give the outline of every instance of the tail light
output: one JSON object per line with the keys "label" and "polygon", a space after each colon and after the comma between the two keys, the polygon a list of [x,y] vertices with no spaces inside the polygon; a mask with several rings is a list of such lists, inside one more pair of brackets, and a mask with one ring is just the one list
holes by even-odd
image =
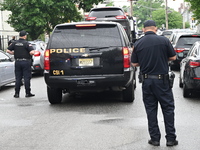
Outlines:
{"label": "tail light", "polygon": [[122,15],[121,16],[117,16],[114,18],[119,19],[126,19],[126,16]]}
{"label": "tail light", "polygon": [[95,27],[97,25],[95,24],[79,24],[74,26],[79,27],[81,28],[82,27]]}
{"label": "tail light", "polygon": [[182,48],[174,48],[175,52],[178,53],[182,52],[186,49]]}
{"label": "tail light", "polygon": [[50,51],[51,50],[47,49],[44,54],[44,70],[50,70]]}
{"label": "tail light", "polygon": [[96,20],[97,17],[87,17],[86,20],[88,21],[92,20]]}
{"label": "tail light", "polygon": [[40,52],[39,51],[35,51],[34,56],[37,56],[35,57],[40,56]]}
{"label": "tail light", "polygon": [[189,67],[196,68],[194,67],[199,67],[200,66],[200,62],[190,61],[189,65],[191,66]]}
{"label": "tail light", "polygon": [[128,48],[127,47],[123,47],[123,51],[124,61],[123,65],[124,63],[124,68],[130,68],[130,52]]}

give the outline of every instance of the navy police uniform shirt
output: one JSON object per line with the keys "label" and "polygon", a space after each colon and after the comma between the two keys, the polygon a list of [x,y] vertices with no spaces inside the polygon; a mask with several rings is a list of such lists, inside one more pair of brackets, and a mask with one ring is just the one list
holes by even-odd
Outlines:
{"label": "navy police uniform shirt", "polygon": [[168,74],[169,68],[168,62],[168,58],[171,57],[175,56],[176,54],[170,42],[166,37],[162,36],[160,36],[151,31],[149,31],[145,33],[145,35],[134,44],[134,49],[131,58],[131,62],[134,63],[139,63],[140,67],[140,71],[144,74],[158,75],[159,74]]}
{"label": "navy police uniform shirt", "polygon": [[32,45],[27,41],[24,39],[20,38],[20,39],[12,43],[8,48],[8,50],[13,51],[14,49],[14,58],[16,59],[20,59],[24,58],[27,59],[31,59],[32,57],[29,52],[33,50],[34,50]]}

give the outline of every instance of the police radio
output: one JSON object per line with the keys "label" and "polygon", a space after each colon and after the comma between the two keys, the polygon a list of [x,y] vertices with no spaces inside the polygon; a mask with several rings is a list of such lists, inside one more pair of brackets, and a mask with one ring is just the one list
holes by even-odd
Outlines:
{"label": "police radio", "polygon": [[171,61],[169,64],[169,74],[168,72],[169,76],[169,84],[170,88],[173,88],[174,81],[175,75],[173,71],[171,69]]}

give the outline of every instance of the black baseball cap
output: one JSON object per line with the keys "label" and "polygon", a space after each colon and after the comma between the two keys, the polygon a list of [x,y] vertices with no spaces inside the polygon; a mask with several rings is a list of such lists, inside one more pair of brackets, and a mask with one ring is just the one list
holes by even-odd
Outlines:
{"label": "black baseball cap", "polygon": [[144,22],[144,28],[147,27],[151,26],[155,26],[156,28],[156,24],[155,21],[151,20],[148,20]]}
{"label": "black baseball cap", "polygon": [[21,36],[21,37],[29,34],[25,31],[23,29],[21,32],[20,30],[19,36]]}

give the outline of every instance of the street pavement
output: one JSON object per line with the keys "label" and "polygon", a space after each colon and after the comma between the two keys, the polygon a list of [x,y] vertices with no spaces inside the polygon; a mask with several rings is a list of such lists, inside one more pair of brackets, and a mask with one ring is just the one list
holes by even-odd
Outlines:
{"label": "street pavement", "polygon": [[11,84],[3,88],[0,92],[0,150],[200,150],[200,98],[198,95],[193,98],[183,98],[182,93],[182,89],[178,87],[178,79],[179,73],[177,70],[176,73],[175,83],[173,88],[176,108],[175,111],[175,118],[177,133],[178,145],[171,148],[166,146],[164,124],[160,106],[159,109],[158,119],[162,136],[161,141],[161,145],[157,147],[152,146],[147,143],[149,136],[147,126],[147,121],[142,98],[141,84],[137,83],[137,87],[135,91],[135,101],[132,103],[121,102],[121,93],[113,92],[95,93],[72,95],[74,94],[66,94],[63,98],[62,104],[56,105],[52,105],[48,102],[44,78],[41,76],[34,75],[31,82],[32,84],[32,92],[37,96],[29,98],[25,98],[24,87],[22,87],[19,99],[13,98],[14,92],[14,84]]}

